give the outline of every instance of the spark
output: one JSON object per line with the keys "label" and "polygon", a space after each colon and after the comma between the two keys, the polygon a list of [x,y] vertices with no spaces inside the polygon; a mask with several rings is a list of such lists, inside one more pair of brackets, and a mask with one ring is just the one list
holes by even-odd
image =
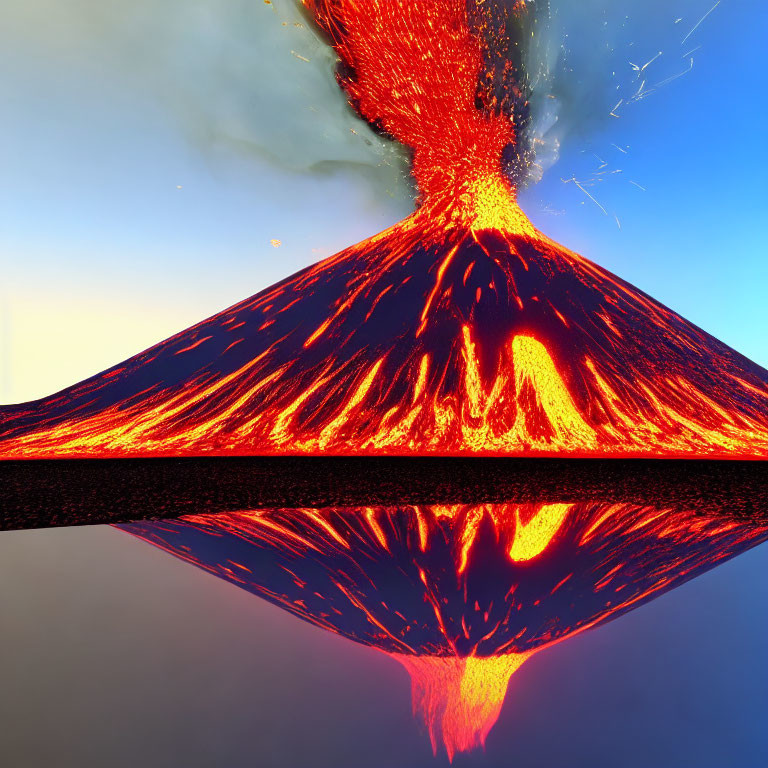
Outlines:
{"label": "spark", "polygon": [[607,217],[608,213],[607,210],[596,200],[574,176],[571,179],[561,180],[565,183],[573,183],[596,205]]}
{"label": "spark", "polygon": [[669,77],[655,85],[654,88],[657,89],[665,86],[677,79],[683,76],[692,70],[694,63],[694,59],[691,57],[688,68],[674,75]]}
{"label": "spark", "polygon": [[694,26],[682,40],[681,45],[685,44],[685,43],[690,37],[699,27],[710,14],[721,4],[721,0],[717,0],[715,3]]}
{"label": "spark", "polygon": [[655,61],[662,55],[662,51],[659,51],[654,57],[641,66],[635,64],[629,61],[630,66],[638,73],[638,77],[649,65]]}

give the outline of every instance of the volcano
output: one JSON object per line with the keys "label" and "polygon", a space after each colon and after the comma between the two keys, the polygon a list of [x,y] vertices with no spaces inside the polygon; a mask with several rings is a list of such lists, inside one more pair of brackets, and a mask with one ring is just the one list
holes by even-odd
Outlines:
{"label": "volcano", "polygon": [[606,270],[560,246],[535,229],[517,205],[514,172],[529,156],[514,128],[524,120],[527,82],[520,55],[511,55],[535,32],[536,12],[532,3],[477,3],[472,0],[306,0],[307,10],[339,54],[338,80],[360,115],[381,131],[410,147],[420,196],[417,212],[392,228],[304,270],[107,371],[45,399],[0,409],[0,457],[13,458],[243,454],[465,454],[767,458],[768,454],[768,372]]}
{"label": "volcano", "polygon": [[675,509],[663,503],[628,504],[607,497],[602,501],[574,503],[561,502],[242,510],[230,513],[186,516],[178,520],[135,522],[118,527],[321,628],[386,653],[405,667],[411,677],[414,712],[425,722],[435,751],[441,743],[449,756],[481,745],[499,716],[511,676],[531,656],[586,629],[597,627],[642,605],[729,558],[768,539],[767,523],[727,513],[714,515],[705,502]]}
{"label": "volcano", "polygon": [[490,229],[459,231],[430,245],[418,213],[402,225],[312,267],[92,379],[40,402],[3,409],[2,455],[10,457],[306,453],[513,454],[699,456],[768,456],[768,373],[613,275],[532,232],[512,234]]}

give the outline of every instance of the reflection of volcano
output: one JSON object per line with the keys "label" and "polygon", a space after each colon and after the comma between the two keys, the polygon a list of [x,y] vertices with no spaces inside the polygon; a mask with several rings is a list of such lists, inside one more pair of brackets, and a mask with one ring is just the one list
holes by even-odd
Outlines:
{"label": "reflection of volcano", "polygon": [[538,4],[508,3],[507,16],[494,16],[492,5],[463,0],[309,0],[305,3],[340,55],[339,80],[362,116],[413,149],[413,169],[421,194],[419,211],[392,229],[303,271],[106,372],[42,401],[0,410],[0,455],[21,457],[239,453],[465,453],[768,457],[768,373],[623,281],[538,234],[518,207],[507,170],[510,153],[522,158],[513,127],[524,105],[527,80],[519,59],[509,54],[537,28],[523,22]]}
{"label": "reflection of volcano", "polygon": [[665,507],[609,503],[513,504],[357,508],[256,510],[228,514],[191,516],[174,521],[132,523],[120,527],[179,557],[280,606],[306,621],[386,652],[402,663],[412,676],[414,705],[429,727],[433,744],[442,737],[449,755],[481,744],[498,717],[510,676],[531,654],[586,628],[593,627],[635,608],[728,558],[768,538],[768,526],[691,509],[673,512]]}

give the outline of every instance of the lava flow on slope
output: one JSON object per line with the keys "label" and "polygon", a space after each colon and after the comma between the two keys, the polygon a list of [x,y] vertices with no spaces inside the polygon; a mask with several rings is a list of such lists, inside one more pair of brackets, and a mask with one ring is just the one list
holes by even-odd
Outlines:
{"label": "lava flow on slope", "polygon": [[514,129],[524,119],[527,89],[520,50],[535,32],[539,3],[460,0],[307,0],[304,5],[339,54],[338,79],[358,113],[381,131],[411,148],[420,197],[417,211],[392,228],[300,272],[99,375],[42,400],[0,409],[0,457],[11,458],[242,454],[502,454],[506,455],[768,457],[768,372],[607,271],[551,241],[535,229],[517,205],[513,180],[530,156]]}
{"label": "lava flow on slope", "polygon": [[768,539],[768,523],[709,510],[705,501],[684,508],[658,504],[617,503],[608,498],[596,502],[475,504],[345,508],[263,509],[122,524],[118,527],[317,626],[379,650],[399,661],[411,675],[414,712],[425,721],[435,751],[441,741],[449,756],[482,745],[500,713],[511,675],[533,654],[560,641],[626,613],[741,552]]}

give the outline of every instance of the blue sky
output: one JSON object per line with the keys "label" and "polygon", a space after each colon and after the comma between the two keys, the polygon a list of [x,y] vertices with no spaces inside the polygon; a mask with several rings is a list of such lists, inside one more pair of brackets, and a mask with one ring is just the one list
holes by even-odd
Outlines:
{"label": "blue sky", "polygon": [[[128,19],[95,14],[93,0],[77,0],[66,15],[49,0],[11,1],[0,38],[2,122],[0,126],[0,250],[4,279],[0,288],[2,331],[0,402],[14,402],[46,395],[117,362],[293,272],[391,224],[409,211],[409,200],[371,160],[383,157],[338,140],[333,131],[349,132],[354,118],[339,115],[328,63],[305,31],[285,28],[287,2],[278,16],[260,4],[247,11],[254,27],[236,36],[224,23],[209,33],[205,14],[193,31],[209,58],[227,66],[196,95],[210,112],[200,115],[175,96],[207,76],[192,51],[168,60],[160,55],[179,21],[170,12]],[[766,217],[763,69],[768,20],[757,2],[722,2],[687,42],[685,49],[697,48],[692,71],[613,118],[565,136],[560,159],[540,184],[522,194],[522,204],[537,226],[559,241],[621,275],[759,363],[768,365]],[[615,76],[631,82],[630,61],[646,61],[676,36],[681,38],[711,6],[710,0],[676,0],[673,11],[649,1],[632,47],[619,49],[611,62],[626,69]],[[565,178],[586,179],[599,164],[595,154],[622,172],[589,189],[608,215]],[[655,65],[661,78],[686,67],[678,40]],[[226,137],[207,135],[211,114],[225,121]],[[315,52],[312,66],[294,55],[298,50]],[[194,10],[210,12],[211,0],[197,0]],[[320,173],[316,163],[326,158],[339,161]],[[117,15],[120,3],[103,6]]]}

